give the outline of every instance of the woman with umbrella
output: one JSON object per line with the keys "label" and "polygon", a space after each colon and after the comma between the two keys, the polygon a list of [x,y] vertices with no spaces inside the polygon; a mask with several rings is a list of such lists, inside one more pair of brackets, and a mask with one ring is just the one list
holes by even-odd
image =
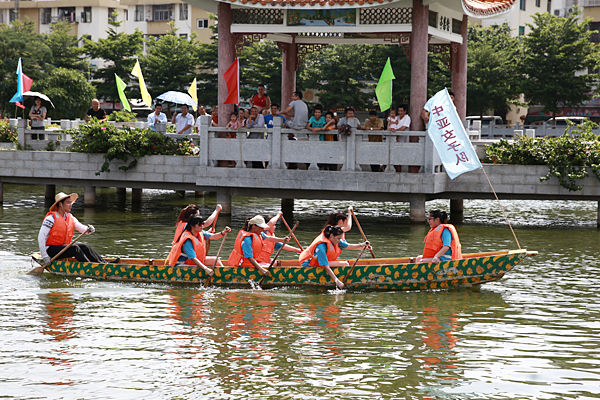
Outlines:
{"label": "woman with umbrella", "polygon": [[31,129],[40,130],[44,130],[45,128],[44,121],[46,117],[47,111],[46,107],[42,105],[42,99],[39,97],[34,97],[34,104],[30,110],[29,115],[31,122]]}

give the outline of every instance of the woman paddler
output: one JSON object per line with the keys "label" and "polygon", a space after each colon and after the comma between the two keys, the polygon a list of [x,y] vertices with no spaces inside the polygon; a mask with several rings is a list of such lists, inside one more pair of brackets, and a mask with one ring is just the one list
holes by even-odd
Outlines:
{"label": "woman paddler", "polygon": [[290,237],[280,238],[273,236],[267,236],[264,230],[269,228],[262,216],[258,215],[250,219],[247,219],[242,230],[239,231],[234,244],[234,248],[228,259],[229,266],[238,267],[254,266],[263,275],[267,274],[269,263],[257,261],[260,255],[266,242],[279,243],[287,243]]}
{"label": "woman paddler", "polygon": [[[223,237],[225,233],[231,231],[230,227],[225,227],[223,231],[219,233],[214,234],[201,230],[205,221],[200,216],[194,215],[187,220],[186,227],[178,241],[173,247],[167,260],[168,264],[172,266],[189,265],[195,265],[203,269],[210,277],[215,272],[205,264],[214,265],[216,257],[206,257],[206,246],[205,241],[219,239]],[[219,260],[216,265],[222,267],[223,265]]]}
{"label": "woman paddler", "polygon": [[[279,242],[277,243],[269,241],[264,241],[263,249],[259,255],[256,259],[259,263],[264,263],[271,264],[271,257],[275,250],[279,250],[283,246],[283,250],[301,253],[301,250],[295,247]],[[275,232],[276,224],[277,222],[282,215],[282,211],[279,211],[274,217],[270,218],[267,224],[268,228],[264,230],[264,234],[268,237],[275,237],[274,230]]]}
{"label": "woman paddler", "polygon": [[454,226],[446,223],[449,215],[444,211],[437,209],[429,212],[428,221],[431,229],[424,239],[425,246],[422,255],[417,257],[416,262],[431,262],[436,264],[441,261],[456,260],[462,259],[462,249],[458,235]]}
{"label": "woman paddler", "polygon": [[299,257],[299,261],[301,265],[306,267],[311,266],[316,266],[323,267],[339,289],[343,289],[344,285],[333,272],[331,267],[349,266],[348,262],[344,260],[337,260],[343,249],[360,250],[367,246],[367,250],[371,249],[370,243],[366,242],[359,244],[348,244],[343,237],[343,229],[339,226],[334,226],[328,225],[322,232],[312,243],[312,244],[301,253]]}
{"label": "woman paddler", "polygon": [[[176,223],[176,229],[172,245],[178,242],[185,228],[190,217],[194,215],[200,215],[200,210],[195,204],[191,204],[181,210]],[[217,205],[214,212],[205,220],[203,224],[203,228],[211,225],[218,214],[222,209],[222,205],[218,204]]]}
{"label": "woman paddler", "polygon": [[[350,231],[352,227],[352,218],[347,217],[353,210],[352,206],[348,206],[348,214],[343,212],[334,212],[330,214],[324,228],[328,226],[337,226],[341,227],[344,233]],[[345,234],[343,238],[345,238]]]}

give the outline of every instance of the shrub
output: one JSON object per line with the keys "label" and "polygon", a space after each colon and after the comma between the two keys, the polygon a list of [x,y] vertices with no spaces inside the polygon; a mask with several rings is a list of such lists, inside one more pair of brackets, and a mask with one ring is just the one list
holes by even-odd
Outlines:
{"label": "shrub", "polygon": [[0,121],[0,142],[5,143],[17,143],[18,139],[17,130],[15,127],[10,126],[8,121]]}
{"label": "shrub", "polygon": [[149,155],[193,155],[198,154],[199,148],[187,139],[179,139],[175,141],[153,130],[126,127],[120,131],[108,122],[99,122],[94,119],[90,123],[81,125],[77,128],[71,129],[65,132],[73,136],[72,151],[87,153],[104,153],[105,161],[97,175],[103,172],[110,172],[110,163],[116,159],[129,164],[119,167],[120,170],[126,171],[136,166],[139,158]]}
{"label": "shrub", "polygon": [[521,137],[511,142],[502,140],[486,147],[486,153],[485,162],[508,164],[533,165],[548,165],[548,174],[539,180],[546,181],[552,176],[556,177],[561,185],[571,191],[583,190],[581,186],[577,185],[577,181],[589,176],[588,169],[600,180],[600,138],[591,130],[598,125],[588,121],[577,128],[570,124],[572,129],[571,135],[566,133],[559,137],[539,137],[535,138]]}
{"label": "shrub", "polygon": [[137,115],[136,113],[123,111],[114,111],[108,116],[108,120],[118,122],[133,122],[137,121],[136,117]]}

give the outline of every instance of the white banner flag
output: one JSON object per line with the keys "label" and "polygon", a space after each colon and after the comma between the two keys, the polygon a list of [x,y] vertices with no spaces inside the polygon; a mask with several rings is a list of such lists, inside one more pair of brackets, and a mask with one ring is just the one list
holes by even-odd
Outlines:
{"label": "white banner flag", "polygon": [[471,143],[446,88],[433,96],[427,103],[424,108],[430,113],[429,117],[428,135],[433,142],[445,169],[449,177],[452,179],[466,172],[481,168],[481,164]]}

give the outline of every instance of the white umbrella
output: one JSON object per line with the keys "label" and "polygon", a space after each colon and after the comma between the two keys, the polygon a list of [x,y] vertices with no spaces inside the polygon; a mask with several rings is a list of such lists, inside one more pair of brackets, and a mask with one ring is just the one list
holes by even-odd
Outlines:
{"label": "white umbrella", "polygon": [[45,95],[38,92],[28,91],[23,93],[23,100],[24,102],[28,100],[29,99],[33,99],[37,97],[38,97],[43,101],[47,102],[52,108],[56,108],[55,107],[50,99]]}

